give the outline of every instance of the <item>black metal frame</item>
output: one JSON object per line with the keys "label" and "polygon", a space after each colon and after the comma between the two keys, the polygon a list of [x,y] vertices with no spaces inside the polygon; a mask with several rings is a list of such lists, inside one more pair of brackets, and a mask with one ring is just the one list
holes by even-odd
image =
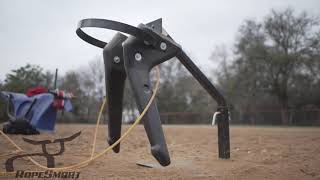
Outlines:
{"label": "black metal frame", "polygon": [[[42,151],[42,153],[21,154],[19,154],[8,159],[7,160],[5,164],[7,173],[8,172],[12,172],[14,171],[14,167],[13,164],[16,159],[18,159],[26,157],[38,156],[45,157],[47,160],[47,167],[50,168],[54,168],[55,166],[55,156],[61,155],[64,153],[65,149],[65,142],[68,142],[73,140],[79,136],[80,136],[81,132],[82,131],[77,132],[77,133],[66,138],[56,139],[52,141],[51,140],[47,140],[37,141],[25,138],[22,138],[24,141],[30,144],[35,145],[41,145]],[[47,149],[47,145],[49,144],[53,144],[54,143],[59,143],[60,145],[60,150],[57,152],[53,153],[49,153]]]}
{"label": "black metal frame", "polygon": [[[227,105],[225,99],[221,94],[174,40],[168,35],[163,33],[162,22],[162,18],[146,24],[141,24],[137,27],[114,21],[101,19],[84,19],[79,22],[76,33],[83,40],[97,47],[103,48],[103,54],[105,66],[106,84],[106,89],[108,101],[108,118],[109,120],[108,143],[111,144],[118,140],[121,135],[122,105],[123,101],[124,84],[127,77],[133,90],[135,99],[137,103],[138,108],[141,113],[148,102],[152,94],[152,90],[149,77],[150,70],[155,66],[176,56],[179,60],[213,98],[217,101],[219,114],[217,118],[218,128],[218,135],[219,157],[225,159],[230,158],[230,149],[228,111]],[[151,145],[151,150],[152,154],[162,166],[166,166],[170,164],[170,159],[165,140],[161,124],[159,113],[155,102],[153,102],[143,118],[144,126]],[[131,35],[128,37],[118,32],[109,43],[103,42],[88,35],[80,29],[86,27],[94,27],[110,29]],[[120,149],[120,144],[113,149],[116,154]]]}
{"label": "black metal frame", "polygon": [[35,100],[34,98],[30,105],[26,111],[23,116],[18,117],[11,113],[13,112],[10,111],[15,111],[13,105],[12,99],[13,99],[12,95],[10,94],[8,97],[6,104],[6,113],[9,119],[8,122],[4,123],[3,128],[3,132],[7,134],[23,134],[28,135],[39,134],[39,130],[38,132],[35,127],[34,127],[30,124],[30,120],[27,118],[36,102],[38,102],[37,101],[36,97]]}

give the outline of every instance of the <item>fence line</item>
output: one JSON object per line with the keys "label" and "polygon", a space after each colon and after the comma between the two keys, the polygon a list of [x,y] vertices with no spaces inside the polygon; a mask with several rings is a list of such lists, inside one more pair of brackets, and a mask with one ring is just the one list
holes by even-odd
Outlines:
{"label": "fence line", "polygon": [[[264,109],[256,109],[258,110],[242,111],[230,110],[231,122],[229,123],[234,124],[267,125],[282,125],[281,116],[281,110]],[[212,118],[214,112],[161,112],[160,117],[163,124],[211,124]],[[288,109],[289,125],[320,125],[320,109],[316,108],[311,109]],[[58,112],[57,123],[95,123],[97,116],[94,112],[90,116],[83,114],[77,115],[70,113],[64,112],[63,114]],[[131,123],[136,117],[139,113],[131,114],[125,114],[124,112],[123,117],[124,123]],[[107,123],[107,117],[105,112],[102,118],[103,123]],[[8,119],[4,115],[2,112],[0,119],[2,122]]]}

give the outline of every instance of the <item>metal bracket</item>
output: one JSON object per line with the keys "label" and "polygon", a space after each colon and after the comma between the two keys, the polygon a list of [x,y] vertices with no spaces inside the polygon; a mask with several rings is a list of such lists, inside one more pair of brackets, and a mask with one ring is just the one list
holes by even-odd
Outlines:
{"label": "metal bracket", "polygon": [[[228,111],[225,99],[181,48],[165,31],[162,27],[162,18],[146,24],[141,24],[137,27],[114,21],[101,19],[84,19],[79,22],[76,33],[83,40],[97,47],[103,48],[103,54],[105,66],[106,84],[106,89],[108,101],[108,118],[109,120],[108,143],[111,144],[118,140],[121,135],[122,105],[125,78],[128,77],[140,114],[146,105],[152,94],[152,90],[149,77],[150,71],[153,67],[176,56],[180,61],[204,88],[218,103],[218,107],[217,111],[221,112],[218,122],[218,134],[219,158],[229,159],[230,155],[229,130]],[[144,127],[151,145],[151,153],[163,167],[170,164],[170,160],[158,110],[154,101],[143,118]],[[94,27],[110,29],[125,33],[131,35],[128,37],[118,32],[109,43],[103,42],[88,35],[80,29],[85,27]],[[120,147],[119,145],[114,148],[114,152],[119,152]]]}

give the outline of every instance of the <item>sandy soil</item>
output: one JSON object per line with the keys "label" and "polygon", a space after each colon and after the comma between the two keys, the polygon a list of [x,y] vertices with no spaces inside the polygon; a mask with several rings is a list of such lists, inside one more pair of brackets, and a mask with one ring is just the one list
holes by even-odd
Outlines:
{"label": "sandy soil", "polygon": [[[85,168],[81,169],[80,179],[175,179],[255,179],[288,179],[292,180],[311,179],[320,179],[320,128],[300,128],[242,127],[239,126],[231,127],[231,160],[222,160],[217,158],[217,132],[216,127],[204,126],[178,126],[170,125],[164,127],[164,129],[171,157],[171,165],[164,168],[159,166],[150,154],[149,145],[145,132],[142,126],[137,127],[130,136],[121,145],[121,152],[117,154],[110,152],[100,158]],[[90,151],[93,135],[94,125],[61,125],[57,126],[57,132],[52,135],[44,134],[37,136],[28,136],[28,138],[39,140],[67,137],[81,130],[82,134],[75,140],[66,144],[66,150],[63,156],[56,157],[56,166],[67,166],[85,160],[90,157]],[[13,155],[5,155],[15,150],[3,137],[0,137],[0,162],[2,163],[1,172],[5,171],[4,161]],[[16,170],[41,170],[27,160],[21,159],[14,163]],[[107,147],[106,140],[106,127],[101,125],[97,142],[97,152]],[[30,145],[22,141],[21,136],[16,136],[12,135],[11,138],[28,152],[41,152],[40,148],[34,148],[34,145]],[[141,162],[153,164],[155,168],[148,168],[137,166],[135,162]],[[54,152],[58,151],[58,144],[49,145],[50,152]],[[40,158],[35,158],[44,164],[44,159]],[[124,126],[123,131],[129,127]]]}

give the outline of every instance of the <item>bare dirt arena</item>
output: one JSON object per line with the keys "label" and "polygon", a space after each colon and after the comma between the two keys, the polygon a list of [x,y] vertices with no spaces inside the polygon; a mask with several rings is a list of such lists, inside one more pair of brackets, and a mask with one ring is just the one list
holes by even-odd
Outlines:
{"label": "bare dirt arena", "polygon": [[[149,144],[143,126],[138,126],[127,139],[125,139],[121,145],[121,150],[119,154],[111,152],[104,155],[96,161],[81,170],[80,179],[96,180],[105,179],[168,179],[174,180],[179,179],[183,180],[188,179],[250,179],[254,180],[261,179],[277,179],[281,180],[288,179],[292,180],[311,179],[320,179],[320,128],[294,128],[231,126],[231,160],[225,160],[218,159],[217,150],[217,131],[216,127],[205,126],[177,125],[169,125],[164,127],[167,142],[171,157],[171,165],[167,167],[160,167],[150,154]],[[54,135],[43,134],[38,136],[28,136],[30,139],[41,140],[67,137],[81,130],[82,134],[75,140],[66,144],[66,150],[63,156],[56,157],[56,167],[71,165],[79,162],[85,160],[90,157],[90,153],[94,129],[94,125],[69,125],[59,124]],[[4,163],[8,157],[13,157],[9,153],[16,149],[0,136],[0,158],[2,165],[1,171],[5,172],[5,167]],[[29,153],[42,152],[40,147],[35,148],[35,145],[30,145],[21,140],[22,136],[10,135],[12,139]],[[15,170],[41,170],[25,159],[15,161],[14,166]],[[100,126],[96,152],[100,151],[106,147],[106,126]],[[135,162],[140,162],[154,164],[155,168],[149,168],[137,166]],[[49,145],[50,152],[58,151],[58,144]],[[36,159],[43,164],[46,164],[45,160],[37,157]],[[130,126],[126,126],[122,129],[124,131]]]}

